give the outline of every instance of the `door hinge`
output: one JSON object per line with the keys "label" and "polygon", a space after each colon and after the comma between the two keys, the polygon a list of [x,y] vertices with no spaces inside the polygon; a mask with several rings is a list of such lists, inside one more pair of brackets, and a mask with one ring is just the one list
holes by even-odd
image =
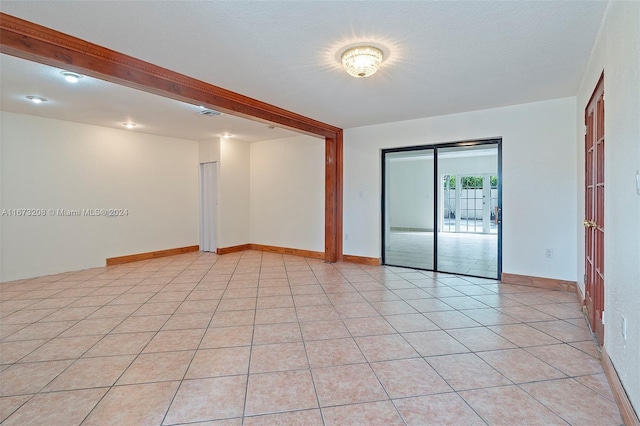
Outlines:
{"label": "door hinge", "polygon": [[601,314],[601,320],[602,324],[605,324],[605,311],[603,310]]}
{"label": "door hinge", "polygon": [[586,283],[586,274],[584,274],[583,277],[583,283],[587,284]]}
{"label": "door hinge", "polygon": [[584,127],[584,135],[587,135],[588,126],[586,124]]}

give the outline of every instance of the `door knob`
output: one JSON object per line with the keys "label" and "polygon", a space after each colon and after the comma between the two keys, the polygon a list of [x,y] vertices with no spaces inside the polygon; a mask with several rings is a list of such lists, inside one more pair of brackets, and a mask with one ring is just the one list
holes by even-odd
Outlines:
{"label": "door knob", "polygon": [[583,227],[588,227],[593,228],[597,227],[597,225],[594,221],[584,220],[583,225],[585,226]]}

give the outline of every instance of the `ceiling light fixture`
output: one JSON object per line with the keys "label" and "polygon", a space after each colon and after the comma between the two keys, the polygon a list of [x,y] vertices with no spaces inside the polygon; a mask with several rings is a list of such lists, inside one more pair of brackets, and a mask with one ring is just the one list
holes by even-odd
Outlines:
{"label": "ceiling light fixture", "polygon": [[224,134],[220,134],[220,138],[221,137],[225,139],[228,139],[232,137],[234,135],[227,133],[222,133]]}
{"label": "ceiling light fixture", "polygon": [[376,73],[381,64],[383,59],[383,55],[381,50],[375,47],[369,46],[360,46],[346,50],[341,57],[342,63],[347,73],[352,76],[358,78],[362,78],[369,77]]}
{"label": "ceiling light fixture", "polygon": [[33,102],[33,103],[38,104],[42,103],[43,102],[47,102],[47,99],[43,98],[44,97],[30,95],[25,97]]}
{"label": "ceiling light fixture", "polygon": [[135,123],[131,122],[124,122],[126,123],[122,123],[122,125],[129,129],[131,129],[137,126]]}
{"label": "ceiling light fixture", "polygon": [[83,76],[79,74],[67,71],[62,71],[61,73],[64,77],[67,82],[74,83],[78,82]]}

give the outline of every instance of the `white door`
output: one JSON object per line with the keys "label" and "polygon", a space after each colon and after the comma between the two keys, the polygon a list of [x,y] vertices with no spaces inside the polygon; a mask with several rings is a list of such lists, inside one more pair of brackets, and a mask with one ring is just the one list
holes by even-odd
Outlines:
{"label": "white door", "polygon": [[204,163],[200,165],[200,250],[208,252],[216,252],[217,247],[216,242],[217,202],[217,162],[211,163]]}

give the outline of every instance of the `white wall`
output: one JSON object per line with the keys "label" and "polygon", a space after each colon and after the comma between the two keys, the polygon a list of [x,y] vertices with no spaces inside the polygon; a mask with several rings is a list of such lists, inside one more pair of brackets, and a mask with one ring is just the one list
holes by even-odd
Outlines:
{"label": "white wall", "polygon": [[[584,110],[600,76],[604,70],[605,114],[605,339],[605,347],[618,373],[636,412],[640,412],[640,311],[637,306],[640,301],[640,194],[636,188],[635,176],[640,169],[640,2],[610,2],[577,97],[577,123],[578,133],[576,151],[580,166],[577,171],[578,210],[574,220],[577,233],[577,275],[584,295],[584,232],[581,224],[584,219],[584,140],[583,136]],[[621,330],[621,315],[627,318],[627,341],[623,340]]]}
{"label": "white wall", "polygon": [[387,170],[389,181],[389,188],[388,201],[389,215],[388,222],[391,227],[406,228],[414,228],[433,231],[434,196],[433,185],[433,175],[434,169],[433,158],[411,158],[409,159],[393,159],[387,162]]}
{"label": "white wall", "polygon": [[220,138],[214,138],[212,139],[204,140],[199,142],[199,163],[220,162]]}
{"label": "white wall", "polygon": [[302,135],[294,137],[252,143],[250,147],[251,157],[250,189],[251,207],[251,239],[252,243],[324,252],[324,197],[325,181],[324,177],[325,145],[321,139]]}
{"label": "white wall", "polygon": [[[576,280],[576,201],[575,112],[575,98],[560,99],[501,108],[349,129],[345,130],[344,167],[344,252],[348,254],[380,258],[380,227],[381,149],[394,147],[503,137],[503,272],[570,280]],[[554,258],[545,258],[545,248],[553,248]]]}
{"label": "white wall", "polygon": [[98,217],[2,217],[1,281],[5,281],[100,266],[104,266],[106,258],[198,244],[198,146],[197,142],[11,113],[1,112],[2,190],[0,208],[65,209],[113,208],[128,209],[128,216],[112,218]]}
{"label": "white wall", "polygon": [[219,192],[219,209],[218,244],[218,248],[223,248],[250,243],[250,143],[229,139],[220,139]]}
{"label": "white wall", "polygon": [[[392,158],[388,163],[388,168],[390,191],[390,213],[389,222],[391,227],[427,229],[431,231],[433,227],[433,203],[434,199],[433,188],[433,158],[426,157]],[[441,176],[448,174],[480,175],[486,173],[497,173],[497,155],[481,155],[477,156],[450,158],[439,158],[438,173]]]}

